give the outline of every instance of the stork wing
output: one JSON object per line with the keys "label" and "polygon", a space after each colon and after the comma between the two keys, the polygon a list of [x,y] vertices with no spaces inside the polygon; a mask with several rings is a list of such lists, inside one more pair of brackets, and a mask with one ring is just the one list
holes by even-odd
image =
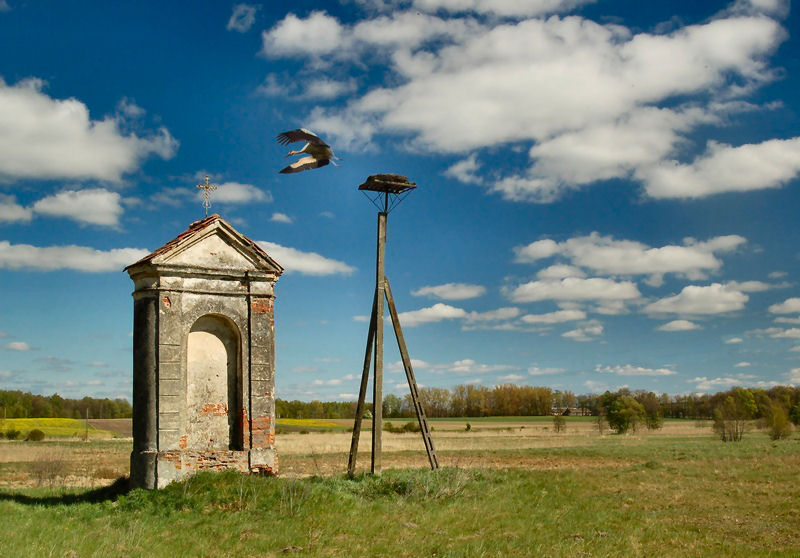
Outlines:
{"label": "stork wing", "polygon": [[329,164],[329,159],[317,159],[312,156],[308,156],[300,159],[278,172],[284,174],[295,173],[325,166]]}
{"label": "stork wing", "polygon": [[305,141],[312,144],[321,145],[328,145],[315,134],[309,130],[302,128],[300,129],[283,132],[276,137],[277,143],[284,145],[300,141]]}

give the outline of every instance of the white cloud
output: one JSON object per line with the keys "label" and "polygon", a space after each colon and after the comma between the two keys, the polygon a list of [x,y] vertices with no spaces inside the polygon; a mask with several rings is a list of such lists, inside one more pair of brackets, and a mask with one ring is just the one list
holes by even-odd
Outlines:
{"label": "white cloud", "polygon": [[533,366],[528,369],[528,374],[532,376],[546,375],[559,374],[565,371],[563,368],[551,367],[540,368],[540,367]]}
{"label": "white cloud", "polygon": [[750,367],[751,365],[751,363],[744,361],[743,361],[735,364],[734,367],[737,368]]}
{"label": "white cloud", "polygon": [[336,274],[351,275],[356,269],[343,262],[324,257],[314,252],[306,252],[267,241],[258,241],[256,242],[288,272],[298,272],[304,275],[320,276]]}
{"label": "white cloud", "polygon": [[[234,182],[227,182],[218,185],[216,190],[211,193],[211,201],[223,204],[249,204],[255,202],[263,202],[268,203],[272,201],[272,196],[271,192],[263,190],[253,185]],[[203,191],[198,191],[196,195],[197,199],[202,199],[204,195]]]}
{"label": "white cloud", "polygon": [[523,380],[525,377],[521,375],[517,374],[511,374],[503,376],[502,376],[498,378],[499,381],[510,382],[517,382]]}
{"label": "white cloud", "polygon": [[66,269],[87,272],[119,271],[150,253],[148,250],[129,248],[114,249],[105,251],[77,245],[41,247],[24,244],[11,244],[7,241],[0,241],[0,269],[24,269],[38,271],[50,271]]}
{"label": "white cloud", "polygon": [[[670,245],[654,248],[636,241],[620,240],[594,232],[588,236],[577,237],[558,243],[550,239],[541,240],[514,249],[516,263],[530,263],[559,254],[568,259],[573,265],[591,269],[598,273],[612,275],[651,275],[657,278],[655,283],[660,283],[659,278],[667,273],[675,273],[695,279],[703,278],[707,272],[717,271],[723,264],[715,255],[716,252],[730,252],[746,242],[746,238],[736,235],[714,237],[705,242],[699,242],[693,239],[686,239],[683,246]],[[572,269],[568,266],[555,267],[554,271],[567,272]]]}
{"label": "white cloud", "polygon": [[468,315],[465,310],[441,303],[437,303],[432,306],[413,311],[403,312],[398,315],[401,324],[405,327],[414,327],[426,323],[433,323],[451,319],[466,318]]}
{"label": "white cloud", "polygon": [[586,319],[586,314],[584,311],[575,309],[566,309],[543,314],[529,314],[521,317],[521,321],[528,324],[553,324]]}
{"label": "white cloud", "polygon": [[778,317],[773,320],[777,323],[784,323],[789,324],[800,325],[800,317],[792,318],[782,317]]}
{"label": "white cloud", "polygon": [[293,223],[293,219],[289,216],[283,213],[278,212],[274,212],[270,220],[272,222],[282,223],[289,224]]}
{"label": "white cloud", "polygon": [[681,331],[689,331],[693,330],[702,329],[702,327],[695,323],[687,320],[674,320],[656,328],[660,331],[666,331],[670,332]]}
{"label": "white cloud", "polygon": [[474,153],[467,158],[460,161],[454,164],[444,171],[444,175],[458,180],[461,182],[469,184],[479,184],[483,183],[483,179],[475,173],[481,168]]}
{"label": "white cloud", "polygon": [[727,313],[743,309],[749,298],[746,294],[719,283],[714,283],[707,286],[688,285],[679,294],[661,299],[646,306],[645,312],[655,314],[707,315]]}
{"label": "white cloud", "polygon": [[737,375],[734,377],[729,376],[723,377],[719,377],[711,379],[705,376],[692,378],[689,382],[696,384],[696,390],[701,392],[716,391],[723,391],[732,387],[747,386],[765,388],[773,387],[780,384],[778,382],[772,381],[756,380],[754,376],[747,375]]}
{"label": "white cloud", "polygon": [[20,352],[26,352],[32,350],[29,344],[25,342],[11,342],[4,346],[5,349]]}
{"label": "white cloud", "polygon": [[630,301],[640,298],[640,293],[634,282],[624,281],[618,282],[610,279],[602,278],[587,278],[568,277],[561,280],[532,281],[503,291],[510,300],[520,303],[547,300],[567,301],[608,300]]}
{"label": "white cloud", "polygon": [[15,196],[0,194],[0,224],[5,223],[10,223],[29,222],[32,218],[33,213],[30,208],[26,208],[18,204]]}
{"label": "white cloud", "polygon": [[[461,181],[482,184],[512,201],[552,201],[570,189],[610,178],[635,179],[653,196],[700,196],[730,189],[776,187],[797,174],[796,137],[731,148],[710,142],[708,152],[690,164],[675,163],[676,156],[687,151],[687,136],[701,125],[723,126],[734,114],[765,109],[740,100],[779,75],[767,59],[788,35],[779,22],[763,15],[778,15],[780,10],[742,1],[698,25],[676,25],[673,31],[636,32],[616,23],[599,24],[579,16],[539,18],[534,16],[567,10],[585,2],[550,0],[523,2],[496,0],[417,0],[409,11],[407,2],[367,2],[384,14],[347,24],[317,10],[303,19],[291,14],[262,35],[265,55],[307,57],[312,65],[339,63],[340,72],[350,60],[359,68],[381,65],[387,80],[341,108],[311,111],[315,128],[340,137],[343,144],[368,144],[375,133],[384,132],[409,135],[414,148],[468,155],[445,172]],[[503,176],[492,165],[479,166],[475,150],[511,145],[528,149],[529,160]],[[675,178],[679,173],[695,188],[689,191]]]}
{"label": "white cloud", "polygon": [[630,365],[629,363],[625,365],[605,366],[596,365],[595,372],[613,374],[623,376],[669,376],[676,375],[677,372],[668,368],[658,368],[656,369]]}
{"label": "white cloud", "polygon": [[122,199],[119,193],[100,188],[79,190],[65,190],[37,201],[33,206],[33,211],[38,214],[53,217],[62,217],[71,219],[81,223],[103,226],[117,226],[124,210],[121,204]]}
{"label": "white cloud", "polygon": [[463,300],[475,298],[482,296],[487,292],[484,286],[461,283],[448,283],[440,285],[423,287],[411,292],[412,296],[424,296],[440,298],[444,300]]}
{"label": "white cloud", "polygon": [[743,339],[738,337],[734,337],[728,339],[723,342],[726,344],[738,344],[743,342]]}
{"label": "white cloud", "polygon": [[302,19],[291,13],[269,30],[262,33],[263,48],[262,53],[268,57],[302,55],[318,55],[331,53],[344,46],[348,34],[335,18],[322,11],[313,11],[306,19]]}
{"label": "white cloud", "polygon": [[482,312],[470,312],[467,316],[467,322],[477,322],[498,321],[509,320],[517,317],[521,312],[519,308],[513,307],[503,307],[495,310]]}
{"label": "white cloud", "polygon": [[227,30],[243,33],[247,32],[253,25],[255,21],[255,15],[259,8],[259,6],[244,4],[236,4],[233,8],[232,14],[226,26]]}
{"label": "white cloud", "polygon": [[163,126],[148,137],[139,137],[133,133],[124,134],[120,128],[119,116],[108,116],[101,120],[91,120],[87,106],[75,98],[63,100],[54,99],[41,92],[45,82],[35,79],[22,80],[15,85],[8,85],[0,78],[0,176],[12,179],[90,179],[119,181],[123,175],[136,170],[144,159],[153,154],[165,159],[173,157],[179,144]]}
{"label": "white cloud", "polygon": [[581,270],[574,266],[560,264],[556,264],[543,269],[537,272],[537,278],[542,279],[562,279],[568,277],[584,277],[587,275]]}
{"label": "white cloud", "polygon": [[595,340],[603,334],[604,328],[602,325],[594,323],[565,332],[561,336],[570,340],[580,342],[587,342]]}
{"label": "white cloud", "polygon": [[776,314],[800,313],[800,298],[794,297],[796,298],[787,298],[783,303],[774,304],[769,307],[769,312]]}
{"label": "white cloud", "polygon": [[758,144],[751,144],[734,147],[711,141],[707,147],[707,152],[688,165],[680,164],[676,161],[666,161],[654,167],[640,171],[648,195],[657,198],[698,198],[725,192],[738,192],[780,187],[800,174],[800,137],[785,140],[775,139]]}

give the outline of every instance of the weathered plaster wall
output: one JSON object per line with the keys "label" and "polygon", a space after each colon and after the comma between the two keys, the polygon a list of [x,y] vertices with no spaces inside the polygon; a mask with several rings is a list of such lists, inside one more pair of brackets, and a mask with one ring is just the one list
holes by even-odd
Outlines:
{"label": "weathered plaster wall", "polygon": [[235,269],[245,264],[240,256],[230,256],[227,269],[219,269],[220,254],[226,255],[217,238],[210,246],[214,247],[217,269],[199,268],[185,263],[205,254],[197,247],[192,258],[182,256],[182,262],[165,265],[149,264],[128,268],[134,283],[134,448],[131,459],[131,478],[134,486],[156,488],[200,470],[231,468],[244,471],[273,473],[277,471],[277,457],[274,445],[274,284],[278,274],[249,269]]}

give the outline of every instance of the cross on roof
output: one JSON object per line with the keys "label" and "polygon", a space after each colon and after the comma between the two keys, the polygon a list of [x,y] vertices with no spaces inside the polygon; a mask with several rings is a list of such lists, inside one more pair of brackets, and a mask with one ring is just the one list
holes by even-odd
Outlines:
{"label": "cross on roof", "polygon": [[204,190],[204,200],[203,204],[205,208],[205,216],[208,217],[208,210],[211,204],[210,199],[210,191],[216,190],[217,186],[209,183],[209,177],[207,174],[205,177],[205,182],[197,185],[197,188]]}

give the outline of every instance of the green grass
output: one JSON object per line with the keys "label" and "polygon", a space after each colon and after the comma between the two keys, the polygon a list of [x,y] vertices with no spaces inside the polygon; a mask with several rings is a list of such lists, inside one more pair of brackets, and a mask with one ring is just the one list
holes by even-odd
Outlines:
{"label": "green grass", "polygon": [[423,470],[390,470],[378,477],[363,475],[350,480],[343,476],[301,479],[202,474],[159,491],[69,491],[46,489],[0,490],[0,526],[1,554],[11,556],[156,556],[165,554],[195,556],[275,556],[294,553],[301,556],[437,556],[442,557],[525,556],[800,556],[800,481],[799,439],[772,442],[763,434],[751,433],[740,443],[723,443],[710,436],[602,437],[585,446],[493,452],[498,457],[532,456],[558,460],[563,466],[546,469],[471,470],[448,468],[435,472]]}
{"label": "green grass", "polygon": [[[4,434],[6,430],[13,429],[20,431],[22,439],[30,431],[34,429],[42,430],[47,438],[83,437],[86,432],[86,424],[84,420],[79,419],[57,418],[16,418],[14,419],[5,419],[4,424],[0,429]],[[96,429],[89,425],[89,437],[113,437],[113,432]]]}

